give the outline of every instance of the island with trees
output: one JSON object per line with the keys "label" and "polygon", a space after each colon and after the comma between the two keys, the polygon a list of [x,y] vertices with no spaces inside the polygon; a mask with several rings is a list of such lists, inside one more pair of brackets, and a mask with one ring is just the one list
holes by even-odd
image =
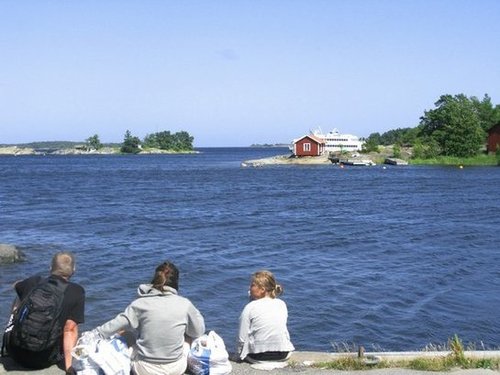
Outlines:
{"label": "island with trees", "polygon": [[194,137],[185,131],[181,131],[173,133],[169,131],[163,131],[146,135],[142,141],[139,137],[133,135],[130,130],[126,130],[122,143],[101,143],[100,139],[98,134],[92,135],[83,142],[53,141],[35,142],[17,145],[0,145],[0,154],[9,155],[44,155],[51,154],[55,155],[88,154],[146,154],[195,153],[193,145]]}

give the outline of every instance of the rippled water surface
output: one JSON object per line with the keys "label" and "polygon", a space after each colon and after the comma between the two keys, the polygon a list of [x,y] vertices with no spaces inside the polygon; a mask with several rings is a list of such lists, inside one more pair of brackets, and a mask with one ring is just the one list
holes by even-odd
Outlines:
{"label": "rippled water surface", "polygon": [[173,260],[181,270],[180,292],[192,300],[205,317],[208,328],[220,333],[230,348],[234,346],[239,313],[246,302],[250,274],[257,269],[271,269],[285,288],[284,298],[289,306],[289,327],[293,342],[299,350],[331,350],[336,343],[354,343],[386,350],[415,350],[431,343],[443,343],[456,332],[464,341],[497,348],[500,342],[500,168],[406,167],[339,168],[334,166],[280,166],[260,168],[241,168],[240,161],[287,152],[274,149],[228,149],[204,149],[197,155],[0,157],[0,243],[15,244],[23,248],[28,258],[25,263],[0,267],[0,313],[4,320],[13,294],[11,286],[14,281],[30,274],[47,270],[52,252],[66,248],[77,254],[78,264],[74,281],[82,284],[87,290],[86,322],[82,329],[90,329],[119,313],[134,297],[137,284],[150,281],[154,267],[165,259]]}

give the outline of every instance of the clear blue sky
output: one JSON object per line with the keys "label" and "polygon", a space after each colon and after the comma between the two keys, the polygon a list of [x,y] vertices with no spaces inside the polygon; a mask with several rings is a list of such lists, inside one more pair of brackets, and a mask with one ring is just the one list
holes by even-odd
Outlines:
{"label": "clear blue sky", "polygon": [[225,0],[182,1],[164,0],[58,0],[0,0],[0,143],[17,143],[46,140],[65,140],[82,141],[96,133],[103,142],[121,142],[126,129],[142,139],[147,134],[164,130],[185,130],[195,137],[195,146],[245,146],[254,143],[286,143],[319,126],[325,131],[334,128],[361,136],[396,128],[416,126],[424,110],[434,108],[434,102],[443,94],[464,94],[481,98],[488,92],[494,104],[500,104],[500,1],[496,0]]}

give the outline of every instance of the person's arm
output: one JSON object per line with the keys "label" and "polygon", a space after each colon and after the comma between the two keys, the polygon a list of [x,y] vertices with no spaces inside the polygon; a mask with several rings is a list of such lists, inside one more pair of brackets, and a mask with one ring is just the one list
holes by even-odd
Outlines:
{"label": "person's arm", "polygon": [[248,353],[248,344],[250,328],[251,319],[250,318],[250,309],[247,304],[240,315],[239,322],[238,340],[237,347],[237,351],[241,359],[244,359]]}
{"label": "person's arm", "polygon": [[186,335],[193,339],[197,338],[203,335],[205,331],[205,326],[204,319],[200,312],[190,302],[188,309],[187,316],[188,314],[188,320],[186,330]]}
{"label": "person's arm", "polygon": [[63,336],[63,349],[64,353],[65,369],[68,370],[72,365],[72,360],[71,351],[75,346],[77,342],[78,338],[78,327],[77,323],[72,320],[67,320],[64,327]]}
{"label": "person's arm", "polygon": [[124,312],[119,314],[113,319],[96,328],[97,332],[104,337],[108,338],[124,329],[130,328],[134,329],[134,330],[138,328],[139,324],[138,318],[134,308],[134,304],[133,303],[127,307]]}

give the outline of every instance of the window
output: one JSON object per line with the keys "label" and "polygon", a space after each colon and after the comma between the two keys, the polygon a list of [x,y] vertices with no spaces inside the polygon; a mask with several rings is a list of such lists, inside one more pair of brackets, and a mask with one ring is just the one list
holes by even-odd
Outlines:
{"label": "window", "polygon": [[306,152],[310,152],[311,150],[311,143],[304,143],[303,146],[303,151]]}

